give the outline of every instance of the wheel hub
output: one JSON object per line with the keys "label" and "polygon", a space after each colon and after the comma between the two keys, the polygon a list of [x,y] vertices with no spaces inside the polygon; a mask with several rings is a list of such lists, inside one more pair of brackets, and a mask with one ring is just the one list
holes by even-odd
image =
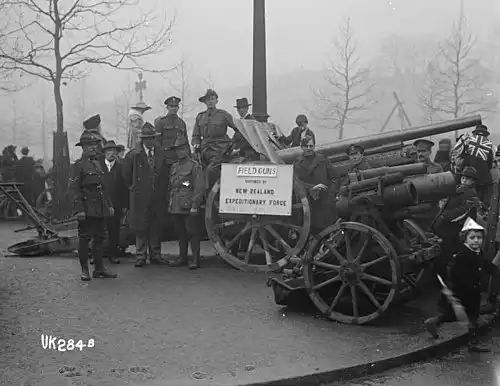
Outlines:
{"label": "wheel hub", "polygon": [[361,270],[359,266],[357,264],[353,263],[345,263],[340,269],[339,274],[342,281],[346,284],[350,285],[354,285],[359,282],[361,274]]}

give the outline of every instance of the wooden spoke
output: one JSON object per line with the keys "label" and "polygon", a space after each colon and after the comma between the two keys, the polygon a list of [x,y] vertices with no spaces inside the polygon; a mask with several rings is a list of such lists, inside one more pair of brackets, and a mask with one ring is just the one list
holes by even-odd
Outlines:
{"label": "wooden spoke", "polygon": [[214,227],[214,229],[219,229],[229,227],[234,225],[239,224],[247,220],[240,219],[238,220],[233,220],[224,222],[219,224],[215,224]]}
{"label": "wooden spoke", "polygon": [[338,272],[340,271],[340,266],[334,265],[327,263],[321,261],[313,260],[312,263],[317,266],[328,269]]}
{"label": "wooden spoke", "polygon": [[262,243],[265,255],[266,263],[267,265],[272,264],[272,258],[271,254],[269,250],[269,245],[267,240],[266,235],[264,230],[260,229],[259,232],[259,237]]}
{"label": "wooden spoke", "polygon": [[346,258],[348,262],[352,262],[353,260],[352,250],[351,239],[351,235],[349,231],[347,230],[344,231],[344,236],[346,248]]}
{"label": "wooden spoke", "polygon": [[340,281],[341,279],[339,275],[336,276],[325,281],[319,284],[312,288],[315,290],[317,290],[323,287]]}
{"label": "wooden spoke", "polygon": [[369,289],[364,282],[360,281],[358,284],[358,285],[363,292],[368,298],[377,308],[377,309],[381,309],[382,307],[381,305],[370,290]]}
{"label": "wooden spoke", "polygon": [[387,255],[385,255],[378,258],[365,263],[361,265],[364,269],[365,269],[372,266],[384,261],[388,259],[390,257]]}
{"label": "wooden spoke", "polygon": [[374,282],[379,284],[388,286],[392,286],[392,282],[382,278],[372,275],[364,273],[363,276],[363,278]]}
{"label": "wooden spoke", "polygon": [[371,238],[369,235],[367,235],[364,242],[359,250],[357,255],[355,259],[354,258],[354,262],[358,263],[366,249],[366,248],[368,245]]}
{"label": "wooden spoke", "polygon": [[287,253],[293,249],[279,234],[271,225],[266,225],[265,228],[286,250]]}
{"label": "wooden spoke", "polygon": [[346,263],[346,259],[338,252],[333,244],[325,240],[324,239],[323,243],[332,253],[339,261],[341,264],[345,264]]}
{"label": "wooden spoke", "polygon": [[414,278],[413,278],[411,273],[408,273],[402,276],[406,283],[408,283],[413,289],[417,288],[417,280]]}
{"label": "wooden spoke", "polygon": [[331,313],[336,306],[340,300],[344,292],[347,287],[347,283],[343,283],[338,292],[332,303],[330,305],[328,309],[328,312]]}
{"label": "wooden spoke", "polygon": [[256,241],[258,228],[252,228],[251,233],[251,234],[247,250],[245,254],[245,264],[249,264],[250,258]]}
{"label": "wooden spoke", "polygon": [[230,249],[236,242],[237,241],[251,228],[249,224],[247,223],[243,229],[228,243],[226,244],[226,248]]}
{"label": "wooden spoke", "polygon": [[357,297],[356,286],[354,285],[350,285],[350,288],[352,300],[352,304],[353,316],[358,319],[359,315],[358,299]]}

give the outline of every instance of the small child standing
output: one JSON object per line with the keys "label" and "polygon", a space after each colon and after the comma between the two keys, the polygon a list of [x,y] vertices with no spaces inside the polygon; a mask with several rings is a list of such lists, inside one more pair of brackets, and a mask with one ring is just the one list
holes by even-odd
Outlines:
{"label": "small child standing", "polygon": [[[454,255],[448,271],[447,284],[454,295],[461,303],[464,308],[469,320],[469,350],[479,352],[488,352],[488,348],[479,346],[477,338],[477,323],[480,312],[481,296],[481,280],[484,272],[493,273],[497,268],[490,262],[485,259],[481,249],[483,242],[485,229],[470,218],[467,219],[460,233],[460,238],[463,243]],[[446,297],[442,295],[439,301],[439,314],[424,321],[424,326],[431,336],[436,339],[438,338],[438,327],[443,323],[456,321],[456,317],[451,305]]]}

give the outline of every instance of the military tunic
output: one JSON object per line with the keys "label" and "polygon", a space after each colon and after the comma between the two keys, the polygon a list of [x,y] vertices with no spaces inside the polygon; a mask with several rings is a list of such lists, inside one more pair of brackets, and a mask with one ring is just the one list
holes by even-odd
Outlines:
{"label": "military tunic", "polygon": [[170,180],[171,190],[170,188],[169,212],[173,215],[174,225],[179,240],[180,260],[187,260],[188,244],[191,243],[192,257],[195,264],[199,264],[200,252],[200,227],[201,215],[190,215],[191,209],[199,210],[204,194],[204,179],[201,165],[193,160],[189,156],[188,158],[179,161],[174,164],[171,169]]}
{"label": "military tunic", "polygon": [[111,214],[112,203],[105,190],[104,179],[104,172],[100,163],[98,156],[93,156],[84,155],[81,159],[77,160],[73,166],[69,189],[72,201],[74,214],[81,213],[85,213],[86,219],[78,221],[79,247],[79,257],[82,267],[87,267],[87,263],[90,250],[90,241],[93,240],[92,252],[95,262],[96,270],[103,271],[102,258],[104,243],[106,236],[106,220]]}
{"label": "military tunic", "polygon": [[161,146],[164,150],[166,164],[171,165],[177,161],[176,153],[173,147],[178,137],[183,137],[187,140],[188,139],[186,122],[175,114],[166,114],[168,115],[156,118],[154,124],[156,132],[161,135],[157,137]]}
{"label": "military tunic", "polygon": [[232,149],[232,142],[227,133],[228,126],[237,131],[233,118],[227,111],[219,109],[209,109],[198,114],[195,123],[193,130],[192,139],[192,145],[200,145],[202,160],[205,165],[212,163],[221,163],[226,155],[230,153]]}

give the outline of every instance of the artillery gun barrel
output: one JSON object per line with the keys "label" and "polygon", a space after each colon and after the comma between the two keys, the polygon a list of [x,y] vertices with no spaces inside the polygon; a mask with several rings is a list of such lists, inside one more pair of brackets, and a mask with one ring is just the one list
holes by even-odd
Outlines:
{"label": "artillery gun barrel", "polygon": [[420,176],[413,176],[406,179],[407,181],[411,181],[415,187],[419,201],[436,201],[454,194],[456,190],[456,179],[452,172],[441,172],[441,173],[418,175]]}
{"label": "artillery gun barrel", "polygon": [[[393,152],[394,151],[403,149],[403,143],[399,143],[395,143],[386,145],[379,146],[374,148],[367,149],[364,154],[366,156],[377,155],[377,154]],[[346,154],[338,154],[329,158],[330,162],[335,163],[343,162],[349,160],[349,156]]]}
{"label": "artillery gun barrel", "polygon": [[[451,120],[419,127],[376,134],[369,136],[360,137],[341,140],[335,142],[318,145],[316,148],[316,152],[324,155],[330,157],[341,153],[345,153],[348,147],[353,144],[358,144],[362,146],[366,149],[380,146],[387,143],[402,142],[463,129],[479,125],[482,121],[480,115],[474,115],[474,116]],[[292,163],[301,156],[302,152],[300,147],[279,150],[276,152],[279,157],[285,163]]]}
{"label": "artillery gun barrel", "polygon": [[347,196],[351,193],[355,193],[359,192],[373,189],[378,187],[380,182],[384,186],[391,185],[402,182],[405,177],[400,173],[396,173],[390,174],[384,176],[367,179],[360,181],[351,183],[347,186],[342,186],[339,191],[341,196]]}
{"label": "artillery gun barrel", "polygon": [[358,171],[354,173],[349,173],[348,177],[350,182],[360,181],[377,177],[383,176],[389,174],[400,173],[404,176],[417,175],[425,174],[427,171],[427,165],[424,163],[415,163],[417,164],[412,164],[393,166],[384,166],[382,167]]}

